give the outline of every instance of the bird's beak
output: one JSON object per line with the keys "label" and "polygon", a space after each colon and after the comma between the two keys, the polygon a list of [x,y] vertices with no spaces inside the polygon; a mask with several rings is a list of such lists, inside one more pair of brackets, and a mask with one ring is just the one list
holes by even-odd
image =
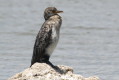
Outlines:
{"label": "bird's beak", "polygon": [[63,11],[56,11],[53,13],[63,13]]}

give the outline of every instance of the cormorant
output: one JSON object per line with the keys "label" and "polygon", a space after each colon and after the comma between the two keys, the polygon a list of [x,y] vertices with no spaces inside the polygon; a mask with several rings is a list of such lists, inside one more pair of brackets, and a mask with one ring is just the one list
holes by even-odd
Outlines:
{"label": "cormorant", "polygon": [[55,7],[49,7],[45,9],[44,14],[45,21],[42,26],[36,38],[36,40],[34,46],[33,54],[31,62],[31,66],[35,63],[37,62],[50,64],[52,67],[52,64],[49,60],[50,57],[54,50],[57,45],[59,39],[60,29],[62,22],[61,16],[58,15],[58,13],[64,12],[62,11],[57,10]]}

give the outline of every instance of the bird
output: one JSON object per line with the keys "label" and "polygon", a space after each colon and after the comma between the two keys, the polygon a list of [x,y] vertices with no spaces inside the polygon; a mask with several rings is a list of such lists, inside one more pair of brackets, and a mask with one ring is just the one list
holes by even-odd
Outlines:
{"label": "bird", "polygon": [[42,63],[46,63],[51,65],[52,67],[53,65],[49,60],[50,57],[56,47],[59,40],[60,32],[60,30],[62,22],[62,17],[57,13],[61,13],[64,12],[56,9],[58,8],[53,7],[49,7],[45,9],[44,13],[44,17],[45,21],[41,27],[41,28],[36,37],[35,44],[34,43],[33,53],[31,61],[31,66],[35,63],[37,62]]}

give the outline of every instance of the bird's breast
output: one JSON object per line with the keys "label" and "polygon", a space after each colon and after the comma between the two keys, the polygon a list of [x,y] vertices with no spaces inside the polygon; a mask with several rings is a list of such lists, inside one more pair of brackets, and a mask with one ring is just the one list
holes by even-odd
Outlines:
{"label": "bird's breast", "polygon": [[53,30],[52,31],[50,44],[47,49],[47,54],[50,55],[52,54],[57,45],[59,38],[59,34],[58,29],[57,31],[55,27],[51,29]]}
{"label": "bird's breast", "polygon": [[52,27],[51,31],[52,30],[51,34],[50,43],[48,47],[47,48],[47,54],[50,56],[53,52],[56,47],[59,40],[59,35],[60,31],[61,21],[60,19],[52,19],[54,20],[50,19],[52,20],[48,23],[53,24]]}

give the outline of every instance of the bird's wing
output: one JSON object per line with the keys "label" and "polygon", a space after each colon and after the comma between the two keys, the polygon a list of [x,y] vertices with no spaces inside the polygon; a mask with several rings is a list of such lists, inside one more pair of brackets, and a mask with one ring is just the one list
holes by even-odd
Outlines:
{"label": "bird's wing", "polygon": [[54,25],[55,24],[50,24],[47,22],[45,22],[41,28],[41,29],[38,34],[36,38],[35,44],[34,45],[34,49],[32,59],[31,65],[36,62],[39,62],[40,58],[42,58],[43,54],[44,56],[45,50],[48,46],[50,43],[50,41],[52,33],[52,28]]}
{"label": "bird's wing", "polygon": [[48,43],[49,43],[49,42],[51,38],[52,30],[52,26],[54,25],[50,24],[44,24],[38,34],[36,38],[36,41],[34,47],[41,48],[41,47],[46,48]]}

